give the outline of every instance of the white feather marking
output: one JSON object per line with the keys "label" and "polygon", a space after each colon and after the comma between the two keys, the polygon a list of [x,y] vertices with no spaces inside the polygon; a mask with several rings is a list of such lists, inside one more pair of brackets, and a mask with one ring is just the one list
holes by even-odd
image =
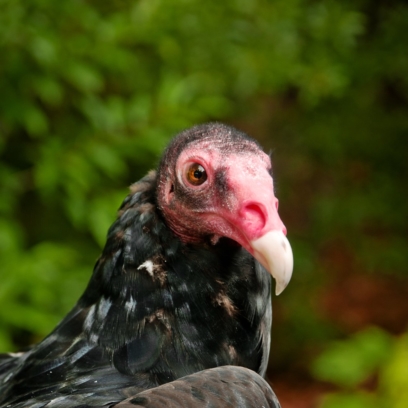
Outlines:
{"label": "white feather marking", "polygon": [[4,378],[3,383],[5,383],[12,377],[14,373],[12,372],[10,373]]}
{"label": "white feather marking", "polygon": [[88,346],[84,346],[86,347],[83,347],[79,350],[77,352],[73,353],[70,359],[70,364],[74,363],[82,357],[92,349],[94,347]]}
{"label": "white feather marking", "polygon": [[153,277],[154,266],[155,266],[151,260],[146,260],[145,262],[140,265],[137,269],[137,270],[144,269]]}
{"label": "white feather marking", "polygon": [[136,300],[134,300],[132,296],[131,296],[129,300],[127,300],[124,306],[128,314],[133,312],[136,308],[136,304],[137,304]]}
{"label": "white feather marking", "polygon": [[97,315],[98,320],[103,321],[107,315],[112,304],[112,303],[110,300],[103,297],[102,297],[100,301],[99,300]]}
{"label": "white feather marking", "polygon": [[25,352],[20,352],[12,353],[14,352],[10,352],[6,354],[8,354],[8,356],[13,357],[21,357],[24,353]]}
{"label": "white feather marking", "polygon": [[95,303],[90,309],[84,323],[83,327],[85,331],[90,331],[94,321],[95,307]]}
{"label": "white feather marking", "polygon": [[256,310],[258,314],[261,313],[264,308],[264,299],[261,295],[257,295],[255,300],[256,306]]}

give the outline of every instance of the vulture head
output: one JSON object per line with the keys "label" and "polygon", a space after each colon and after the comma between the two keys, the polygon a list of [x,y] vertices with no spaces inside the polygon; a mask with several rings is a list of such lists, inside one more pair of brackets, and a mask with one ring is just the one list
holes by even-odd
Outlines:
{"label": "vulture head", "polygon": [[207,243],[215,245],[221,237],[225,237],[235,241],[253,255],[276,280],[276,294],[280,294],[287,285],[292,275],[293,259],[291,247],[286,237],[286,229],[278,214],[278,200],[275,196],[270,157],[265,153],[257,142],[245,134],[231,127],[217,123],[209,123],[191,128],[179,134],[170,144],[166,150],[159,165],[157,195],[158,205],[170,229],[185,243]]}

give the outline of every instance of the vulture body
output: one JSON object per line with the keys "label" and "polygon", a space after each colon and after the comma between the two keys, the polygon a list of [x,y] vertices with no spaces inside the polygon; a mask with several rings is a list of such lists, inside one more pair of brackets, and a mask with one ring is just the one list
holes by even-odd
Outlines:
{"label": "vulture body", "polygon": [[[85,407],[280,407],[269,385],[260,377],[265,374],[269,353],[271,321],[271,279],[267,269],[276,277],[278,292],[287,284],[292,270],[290,246],[284,235],[286,231],[277,214],[277,201],[274,195],[269,159],[254,140],[233,128],[220,124],[212,123],[194,127],[179,134],[165,151],[157,172],[153,171],[131,187],[131,192],[121,206],[117,219],[109,230],[106,246],[96,264],[89,284],[77,304],[48,337],[25,353],[12,353],[0,356],[0,408]],[[265,245],[272,247],[272,255],[264,249]]]}

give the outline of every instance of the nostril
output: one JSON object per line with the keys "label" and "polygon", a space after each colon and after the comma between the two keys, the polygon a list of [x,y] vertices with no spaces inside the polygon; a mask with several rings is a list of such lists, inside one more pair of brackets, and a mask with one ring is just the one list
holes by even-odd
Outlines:
{"label": "nostril", "polygon": [[252,239],[258,238],[266,232],[274,230],[277,231],[281,231],[284,235],[288,234],[286,228],[279,216],[277,211],[273,207],[269,208],[263,205],[261,202],[251,201],[245,203],[241,208],[239,215],[247,238]]}
{"label": "nostril", "polygon": [[260,231],[265,226],[267,218],[266,216],[266,212],[262,206],[256,203],[249,203],[243,207],[241,215],[244,219],[246,224],[251,226],[254,230]]}

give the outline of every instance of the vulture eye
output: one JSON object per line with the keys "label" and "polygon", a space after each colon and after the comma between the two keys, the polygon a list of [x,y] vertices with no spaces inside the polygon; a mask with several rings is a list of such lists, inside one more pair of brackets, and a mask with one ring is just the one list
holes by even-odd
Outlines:
{"label": "vulture eye", "polygon": [[187,172],[187,179],[189,183],[195,186],[197,186],[203,184],[207,179],[207,175],[206,171],[203,166],[197,163],[193,163],[188,167]]}

